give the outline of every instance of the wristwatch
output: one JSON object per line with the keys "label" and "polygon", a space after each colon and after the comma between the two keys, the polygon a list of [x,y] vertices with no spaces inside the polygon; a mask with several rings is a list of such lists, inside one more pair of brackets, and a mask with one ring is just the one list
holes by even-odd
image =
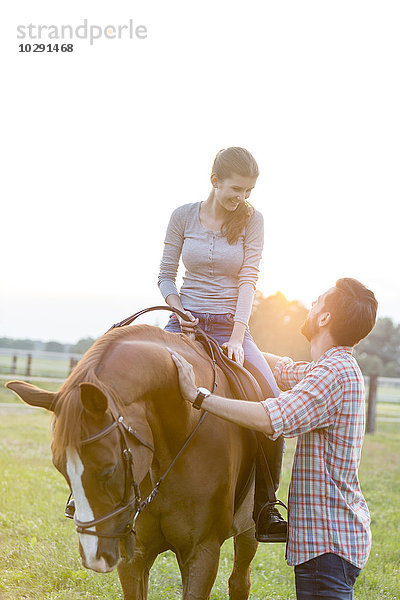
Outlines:
{"label": "wristwatch", "polygon": [[212,394],[211,393],[207,388],[202,387],[198,387],[197,390],[197,395],[193,403],[193,407],[200,410],[203,400]]}

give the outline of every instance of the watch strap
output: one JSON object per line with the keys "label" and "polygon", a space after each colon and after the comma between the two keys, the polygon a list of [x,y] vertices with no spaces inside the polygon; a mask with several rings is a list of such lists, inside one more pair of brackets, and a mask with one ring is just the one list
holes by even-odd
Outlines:
{"label": "watch strap", "polygon": [[200,409],[204,399],[210,395],[210,393],[208,390],[205,392],[199,389],[197,389],[197,395],[192,405],[194,407],[192,408]]}

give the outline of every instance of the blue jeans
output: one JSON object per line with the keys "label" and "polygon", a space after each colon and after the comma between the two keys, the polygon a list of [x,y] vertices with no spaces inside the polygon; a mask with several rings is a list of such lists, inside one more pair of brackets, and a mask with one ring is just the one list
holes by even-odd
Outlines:
{"label": "blue jeans", "polygon": [[297,600],[353,600],[353,589],[356,579],[360,572],[360,569],[338,555],[331,553],[325,553],[301,564],[295,566],[295,574],[296,594]]}
{"label": "blue jeans", "polygon": [[[214,338],[221,345],[229,340],[231,335],[234,324],[233,315],[229,313],[227,314],[221,314],[199,313],[190,311],[193,316],[199,319],[199,327],[206,333]],[[279,396],[279,390],[271,370],[267,362],[255,343],[248,329],[246,329],[243,342],[244,359],[257,368],[267,381],[271,388],[275,397]],[[172,314],[165,328],[166,331],[177,333],[181,332],[179,321],[176,315]]]}

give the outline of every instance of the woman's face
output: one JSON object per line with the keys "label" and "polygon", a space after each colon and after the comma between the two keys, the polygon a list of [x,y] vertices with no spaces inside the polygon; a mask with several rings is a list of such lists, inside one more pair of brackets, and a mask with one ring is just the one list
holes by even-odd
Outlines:
{"label": "woman's face", "polygon": [[211,178],[211,179],[215,192],[214,198],[221,207],[230,212],[235,211],[239,205],[247,200],[250,196],[252,190],[255,186],[258,177],[247,177],[236,174],[232,174],[230,177],[220,181],[214,173]]}

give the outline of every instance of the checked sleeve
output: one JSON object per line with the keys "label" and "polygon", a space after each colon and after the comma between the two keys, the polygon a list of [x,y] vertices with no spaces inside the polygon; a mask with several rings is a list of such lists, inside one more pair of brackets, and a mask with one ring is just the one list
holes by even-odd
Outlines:
{"label": "checked sleeve", "polygon": [[301,381],[290,390],[281,393],[278,398],[271,398],[261,401],[271,421],[274,432],[270,439],[277,439],[281,434],[285,437],[295,437],[319,428],[325,428],[331,425],[335,420],[342,401],[342,388],[340,380],[336,371],[324,365],[317,365],[309,371]]}
{"label": "checked sleeve", "polygon": [[291,358],[283,357],[276,363],[274,370],[274,375],[280,389],[285,390],[291,389],[297,384],[310,372],[313,367],[313,363],[302,361],[294,362]]}

